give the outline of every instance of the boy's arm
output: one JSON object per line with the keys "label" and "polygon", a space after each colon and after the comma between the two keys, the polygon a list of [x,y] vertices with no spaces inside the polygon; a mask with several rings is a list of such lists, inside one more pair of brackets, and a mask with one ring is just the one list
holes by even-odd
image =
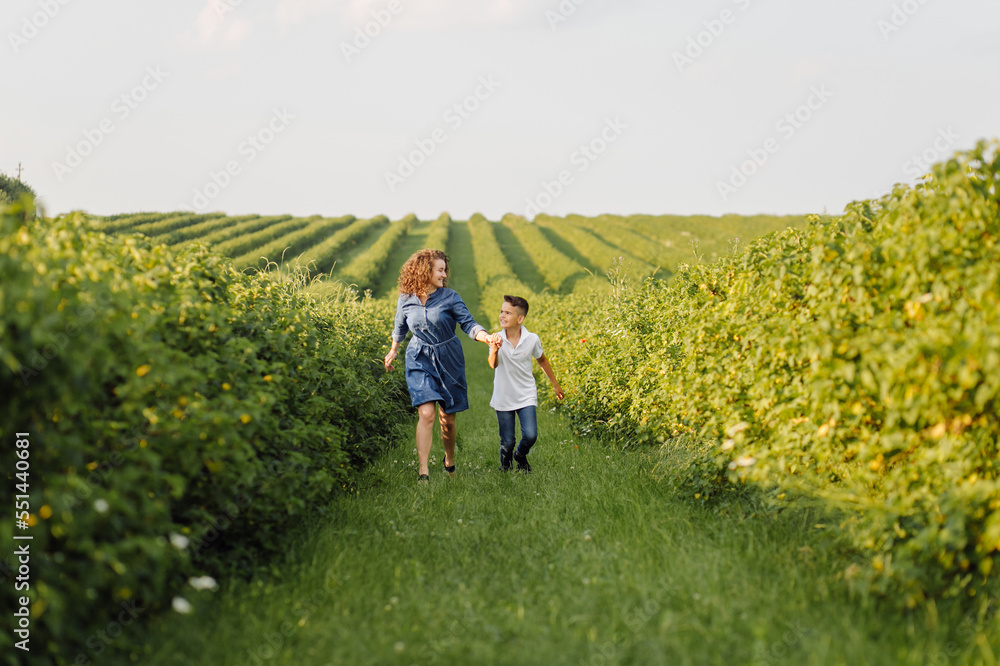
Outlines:
{"label": "boy's arm", "polygon": [[488,362],[490,367],[495,370],[498,365],[498,355],[499,345],[494,344],[495,339],[491,338],[489,345],[490,352],[489,350]]}
{"label": "boy's arm", "polygon": [[539,357],[537,359],[539,365],[550,381],[556,394],[557,399],[561,400],[564,398],[565,394],[558,382],[550,363],[544,353]]}

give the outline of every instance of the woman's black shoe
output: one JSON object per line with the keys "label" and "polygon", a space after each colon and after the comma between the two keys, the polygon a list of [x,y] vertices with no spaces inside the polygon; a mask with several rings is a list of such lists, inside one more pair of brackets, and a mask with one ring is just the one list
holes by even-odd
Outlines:
{"label": "woman's black shoe", "polygon": [[429,480],[429,475],[425,474],[420,474],[418,477],[418,483],[427,483]]}
{"label": "woman's black shoe", "polygon": [[446,456],[445,455],[442,459],[442,463],[445,468],[446,472],[450,474],[454,473],[456,468],[455,465],[449,466],[445,465]]}

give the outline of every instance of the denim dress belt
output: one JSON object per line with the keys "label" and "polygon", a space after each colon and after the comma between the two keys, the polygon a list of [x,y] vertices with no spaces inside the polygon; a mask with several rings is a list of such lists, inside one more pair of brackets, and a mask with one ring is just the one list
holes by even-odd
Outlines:
{"label": "denim dress belt", "polygon": [[436,350],[457,338],[455,334],[443,341],[436,343],[429,342],[418,335],[411,330],[411,334],[421,343],[421,348],[417,350],[417,354],[425,353],[435,370],[440,380],[440,389],[446,405],[449,407],[455,404],[454,398],[448,388],[446,378],[451,378],[441,363]]}

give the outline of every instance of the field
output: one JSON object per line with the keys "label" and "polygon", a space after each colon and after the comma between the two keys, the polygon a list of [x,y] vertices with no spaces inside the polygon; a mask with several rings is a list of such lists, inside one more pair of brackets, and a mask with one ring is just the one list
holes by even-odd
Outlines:
{"label": "field", "polygon": [[512,279],[511,286],[527,294],[588,292],[607,287],[606,273],[616,261],[624,263],[630,276],[638,282],[649,276],[667,280],[677,265],[687,262],[713,261],[738,248],[740,243],[789,227],[805,226],[805,216],[721,216],[601,216],[596,218],[540,216],[534,225],[515,215],[491,222],[479,215],[457,222],[445,213],[438,220],[419,220],[412,215],[391,222],[382,216],[371,219],[274,216],[228,217],[222,214],[167,213],[139,213],[91,219],[92,227],[109,234],[141,234],[158,244],[203,243],[213,251],[231,258],[238,269],[249,271],[304,267],[312,278],[324,278],[311,288],[323,290],[336,281],[378,298],[394,296],[396,271],[413,251],[427,246],[449,251],[449,238],[471,232],[475,237],[472,246],[481,293],[499,276]]}
{"label": "field", "polygon": [[[999,548],[1000,268],[1000,156],[985,144],[940,166],[926,183],[852,206],[839,217],[519,216],[450,218],[142,213],[41,219],[21,205],[3,209],[0,367],[5,375],[4,436],[23,431],[31,477],[9,473],[2,500],[27,495],[25,517],[0,519],[0,539],[32,533],[31,603],[22,605],[8,583],[0,595],[31,618],[33,654],[15,658],[13,632],[0,637],[7,663],[278,664],[995,664],[1000,650],[1000,594],[992,564]],[[504,293],[526,296],[532,305],[526,326],[539,334],[568,397],[557,402],[540,372],[539,431],[530,474],[500,474],[486,347],[465,339],[471,409],[458,417],[457,476],[445,476],[435,440],[429,485],[417,486],[413,418],[401,372],[384,373],[398,267],[416,250],[430,246],[448,251],[451,285],[491,331]]]}

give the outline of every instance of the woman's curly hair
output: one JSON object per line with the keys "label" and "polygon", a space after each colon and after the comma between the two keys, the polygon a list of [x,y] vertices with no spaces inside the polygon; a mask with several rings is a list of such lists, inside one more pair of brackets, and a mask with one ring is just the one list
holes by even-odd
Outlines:
{"label": "woman's curly hair", "polygon": [[[447,272],[449,264],[448,256],[442,251],[431,249],[423,249],[411,255],[400,269],[398,284],[398,290],[401,295],[413,294],[417,295],[426,294],[431,279],[434,261],[438,259],[444,260]],[[447,286],[447,277],[444,284]]]}

